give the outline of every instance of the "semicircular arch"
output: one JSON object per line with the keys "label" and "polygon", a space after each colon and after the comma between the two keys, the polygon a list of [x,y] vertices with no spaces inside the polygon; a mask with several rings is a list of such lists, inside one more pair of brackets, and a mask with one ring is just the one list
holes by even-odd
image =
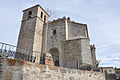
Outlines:
{"label": "semicircular arch", "polygon": [[51,55],[53,59],[54,64],[55,66],[59,66],[59,49],[54,47],[50,49],[49,52]]}

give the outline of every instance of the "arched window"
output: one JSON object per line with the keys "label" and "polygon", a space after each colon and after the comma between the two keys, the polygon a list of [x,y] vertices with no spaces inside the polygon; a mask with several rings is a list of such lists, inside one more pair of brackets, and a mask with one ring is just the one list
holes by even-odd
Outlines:
{"label": "arched window", "polygon": [[53,35],[56,35],[56,30],[53,30]]}
{"label": "arched window", "polygon": [[32,11],[29,11],[28,16],[28,18],[31,18],[32,16]]}
{"label": "arched window", "polygon": [[44,22],[46,22],[46,15],[44,15]]}
{"label": "arched window", "polygon": [[41,18],[43,18],[43,12],[41,12]]}

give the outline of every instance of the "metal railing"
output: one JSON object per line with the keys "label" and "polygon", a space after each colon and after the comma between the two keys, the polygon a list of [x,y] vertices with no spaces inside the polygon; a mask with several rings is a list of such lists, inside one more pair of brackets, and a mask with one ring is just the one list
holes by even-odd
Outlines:
{"label": "metal railing", "polygon": [[[41,55],[40,58],[40,64],[45,64],[45,53],[41,53],[34,51],[31,52],[27,50],[23,49],[17,49],[17,47],[12,45],[0,42],[0,54],[1,54],[7,57],[7,58],[21,60],[32,62],[33,62],[33,63],[37,61],[38,55],[38,54]],[[97,67],[95,67],[95,68],[88,64],[83,64],[85,65],[80,64],[78,60],[77,65],[77,69],[82,70],[87,70],[100,71],[101,69]]]}
{"label": "metal railing", "polygon": [[[35,51],[31,52],[28,51],[23,49],[17,49],[17,47],[12,45],[0,42],[0,54],[1,54],[7,57],[7,58],[16,59],[23,60],[31,62],[35,62],[37,54],[38,54],[38,52]],[[35,56],[32,55],[33,53],[34,55]],[[18,53],[18,51],[19,51],[19,52]],[[40,54],[41,53],[39,53],[39,54]]]}

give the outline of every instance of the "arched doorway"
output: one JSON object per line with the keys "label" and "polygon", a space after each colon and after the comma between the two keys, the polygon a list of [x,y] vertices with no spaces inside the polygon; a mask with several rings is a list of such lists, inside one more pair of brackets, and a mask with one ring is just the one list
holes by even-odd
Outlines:
{"label": "arched doorway", "polygon": [[52,56],[53,57],[53,61],[55,66],[59,66],[59,50],[56,48],[51,48],[49,52]]}

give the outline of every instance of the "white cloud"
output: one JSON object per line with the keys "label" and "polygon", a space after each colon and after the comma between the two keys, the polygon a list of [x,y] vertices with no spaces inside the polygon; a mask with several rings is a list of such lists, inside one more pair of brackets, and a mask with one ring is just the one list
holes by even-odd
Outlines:
{"label": "white cloud", "polygon": [[112,67],[110,66],[116,67],[120,67],[120,58],[118,57],[109,58],[105,57],[100,57],[102,58],[98,58],[101,60],[100,65],[102,67],[108,67],[106,66]]}

